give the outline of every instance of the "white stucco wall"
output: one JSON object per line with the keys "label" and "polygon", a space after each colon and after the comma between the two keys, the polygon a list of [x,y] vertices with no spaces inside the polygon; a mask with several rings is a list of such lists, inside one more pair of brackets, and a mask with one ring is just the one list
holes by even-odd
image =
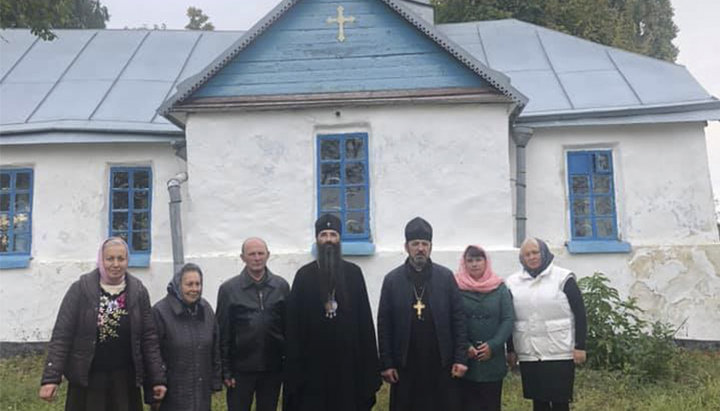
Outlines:
{"label": "white stucco wall", "polygon": [[453,249],[474,241],[493,247],[508,247],[512,245],[512,209],[507,136],[507,107],[503,105],[420,105],[330,110],[297,110],[278,113],[260,112],[191,115],[188,122],[187,135],[189,186],[187,254],[198,257],[215,254],[237,253],[244,238],[253,235],[261,235],[278,250],[284,253],[306,252],[311,246],[316,209],[315,135],[323,133],[354,131],[366,131],[369,135],[371,232],[378,251],[398,251],[403,245],[403,225],[413,216],[422,215],[436,227],[435,235],[442,247]]}
{"label": "white stucco wall", "polygon": [[94,268],[98,245],[108,233],[109,172],[112,166],[150,166],[153,171],[152,228],[152,258],[155,262],[150,269],[132,269],[151,285],[153,270],[165,281],[172,265],[158,262],[172,260],[168,211],[168,196],[165,183],[171,177],[184,169],[184,161],[174,156],[174,150],[167,144],[108,144],[78,145],[57,145],[3,146],[0,161],[2,167],[22,166],[34,169],[32,237],[31,258],[29,268],[0,270],[0,341],[47,340],[61,300],[69,285],[81,274]]}
{"label": "white stucco wall", "polygon": [[677,124],[543,129],[537,130],[528,145],[527,158],[528,233],[544,238],[556,245],[561,245],[570,238],[565,151],[573,149],[611,149],[613,153],[618,229],[621,238],[634,246],[669,245],[692,245],[718,242],[708,165],[706,161],[706,147],[702,123],[692,124]]}
{"label": "white stucco wall", "polygon": [[[584,277],[598,271],[607,275],[622,295],[636,297],[649,318],[669,322],[678,327],[677,338],[720,340],[720,254],[720,241],[715,220],[703,130],[704,123],[627,126],[542,129],[535,131],[527,150],[528,213],[527,234],[548,240],[557,256],[559,262]],[[632,252],[625,254],[569,254],[564,246],[570,235],[565,154],[568,149],[611,149],[613,153],[615,190],[619,233],[622,239],[632,244]]]}

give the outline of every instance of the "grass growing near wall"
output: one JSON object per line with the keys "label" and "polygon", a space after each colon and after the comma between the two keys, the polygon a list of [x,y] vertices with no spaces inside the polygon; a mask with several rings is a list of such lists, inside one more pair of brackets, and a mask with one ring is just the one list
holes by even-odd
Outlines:
{"label": "grass growing near wall", "polygon": [[[577,373],[575,389],[575,402],[572,408],[576,410],[631,410],[664,411],[687,410],[691,411],[720,410],[720,352],[707,353],[679,350],[672,362],[672,377],[660,380],[654,383],[642,383],[636,378],[614,371],[599,371],[582,368]],[[0,411],[21,411],[63,410],[66,383],[62,385],[59,398],[53,403],[48,404],[38,399],[37,395],[43,359],[41,355],[0,360]],[[523,399],[519,376],[511,373],[505,381],[503,399],[504,411],[527,411],[532,409],[530,401]],[[385,384],[379,395],[375,411],[388,411],[388,390]],[[219,393],[214,396],[213,411],[226,411],[224,393]]]}

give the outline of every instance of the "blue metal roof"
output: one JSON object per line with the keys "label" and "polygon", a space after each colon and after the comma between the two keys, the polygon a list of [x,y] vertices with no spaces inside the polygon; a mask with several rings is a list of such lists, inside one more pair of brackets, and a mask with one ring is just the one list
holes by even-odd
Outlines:
{"label": "blue metal roof", "polygon": [[182,135],[182,131],[155,112],[159,105],[171,95],[179,82],[198,72],[242,35],[242,32],[230,32],[119,30],[56,30],[58,38],[51,42],[42,41],[25,30],[1,30],[0,51],[0,133],[3,137],[0,142],[8,143],[7,135],[34,133],[68,133],[68,137],[52,141],[92,141],[90,134],[100,135],[102,141],[112,140],[108,134],[127,139],[127,134],[140,134],[140,141],[148,141],[148,135]]}
{"label": "blue metal roof", "polygon": [[[27,30],[0,30],[0,144],[31,142],[111,141],[115,137],[131,142],[134,134],[138,141],[151,141],[155,138],[182,138],[182,131],[157,114],[158,107],[172,95],[182,82],[187,87],[200,81],[195,75],[226,53],[243,36],[243,32],[157,31],[135,30],[57,30],[58,39],[51,42],[40,41]],[[460,56],[467,55],[489,67],[489,72],[496,70],[509,77],[512,85],[530,99],[519,118],[519,122],[535,126],[549,126],[611,123],[616,124],[664,121],[703,121],[720,119],[720,102],[705,91],[683,66],[604,46],[516,20],[500,20],[440,25],[435,27],[443,38],[450,38]],[[37,133],[46,133],[49,137],[44,140]]]}

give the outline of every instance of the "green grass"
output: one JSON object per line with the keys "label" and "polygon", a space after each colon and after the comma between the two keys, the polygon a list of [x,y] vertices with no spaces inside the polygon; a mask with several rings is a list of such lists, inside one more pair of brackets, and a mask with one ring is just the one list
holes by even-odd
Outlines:
{"label": "green grass", "polygon": [[[680,351],[674,362],[675,370],[671,377],[656,383],[642,383],[616,372],[598,371],[580,368],[576,377],[574,410],[645,410],[649,411],[702,410],[720,410],[720,353]],[[42,356],[27,356],[0,360],[0,411],[20,410],[24,411],[47,410],[63,410],[65,384],[62,385],[59,397],[54,403],[47,403],[38,399],[37,395],[43,360]],[[530,401],[523,399],[519,375],[510,373],[505,382],[503,396],[504,410],[519,411],[532,410]],[[384,385],[379,395],[375,411],[388,411],[388,385]],[[217,411],[226,410],[224,393],[218,393],[214,396],[213,409]]]}

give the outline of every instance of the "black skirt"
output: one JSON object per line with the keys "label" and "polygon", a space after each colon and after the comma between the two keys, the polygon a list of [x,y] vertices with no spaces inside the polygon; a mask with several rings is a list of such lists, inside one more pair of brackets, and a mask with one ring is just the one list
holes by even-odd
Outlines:
{"label": "black skirt", "polygon": [[520,367],[524,397],[531,400],[558,402],[572,402],[573,396],[574,374],[575,366],[573,360],[561,360],[557,361],[544,361],[520,362]]}
{"label": "black skirt", "polygon": [[88,379],[89,385],[85,387],[70,383],[68,387],[65,409],[67,411],[143,411],[142,398],[139,387],[135,386],[134,372],[125,369],[110,371],[91,371]]}

